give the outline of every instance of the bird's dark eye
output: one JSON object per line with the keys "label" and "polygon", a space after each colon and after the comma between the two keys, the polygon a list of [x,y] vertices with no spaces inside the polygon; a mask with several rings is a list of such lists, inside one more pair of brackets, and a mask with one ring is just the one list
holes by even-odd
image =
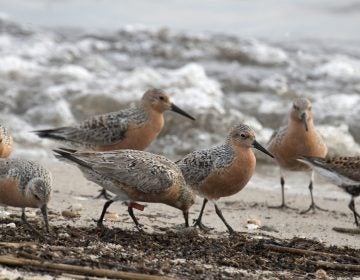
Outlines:
{"label": "bird's dark eye", "polygon": [[33,194],[35,198],[35,199],[40,200],[40,198],[37,194]]}
{"label": "bird's dark eye", "polygon": [[246,138],[246,135],[243,133],[242,133],[239,135],[243,138]]}
{"label": "bird's dark eye", "polygon": [[160,100],[164,100],[165,98],[162,96],[159,97]]}
{"label": "bird's dark eye", "polygon": [[293,105],[293,109],[298,110],[299,110],[299,107],[295,105]]}

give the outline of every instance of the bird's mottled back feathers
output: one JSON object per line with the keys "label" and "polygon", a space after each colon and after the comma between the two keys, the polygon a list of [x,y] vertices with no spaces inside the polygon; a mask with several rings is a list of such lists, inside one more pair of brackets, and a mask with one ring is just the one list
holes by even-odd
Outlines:
{"label": "bird's mottled back feathers", "polygon": [[20,188],[24,189],[28,182],[34,178],[40,178],[47,184],[49,194],[51,191],[51,185],[52,179],[50,174],[47,170],[37,163],[33,161],[13,158],[15,159],[0,159],[0,178],[5,178],[9,179],[12,178],[15,180],[19,180],[20,184]]}
{"label": "bird's mottled back feathers", "polygon": [[74,146],[87,146],[90,148],[97,145],[109,145],[117,143],[123,140],[125,137],[130,125],[137,126],[145,122],[148,118],[147,112],[143,108],[139,107],[140,108],[131,108],[106,114],[95,116],[83,122],[76,126],[70,127],[63,127],[50,130],[38,131],[37,134],[42,137],[47,137],[70,142]]}
{"label": "bird's mottled back feathers", "polygon": [[[74,157],[81,160],[92,169],[91,170],[101,175],[125,185],[136,188],[139,191],[146,193],[160,193],[171,187],[176,182],[182,179],[181,171],[176,165],[176,164],[164,157],[141,151],[131,150],[119,150],[114,152],[92,153],[79,152],[71,154]],[[86,168],[81,169],[86,172]]]}
{"label": "bird's mottled back feathers", "polygon": [[187,155],[182,159],[176,162],[180,168],[182,172],[187,183],[192,186],[200,185],[212,172],[226,168],[227,166],[231,164],[235,156],[234,152],[231,146],[227,144],[219,145],[214,147],[193,152]]}
{"label": "bird's mottled back feathers", "polygon": [[332,170],[343,176],[355,181],[358,181],[360,184],[360,157],[358,156],[356,157],[331,157],[324,159],[318,158],[314,159],[314,163],[325,168],[329,170]]}
{"label": "bird's mottled back feathers", "polygon": [[273,145],[279,145],[281,142],[286,132],[287,128],[287,126],[283,126],[275,130],[274,131],[269,140],[267,144],[268,146]]}

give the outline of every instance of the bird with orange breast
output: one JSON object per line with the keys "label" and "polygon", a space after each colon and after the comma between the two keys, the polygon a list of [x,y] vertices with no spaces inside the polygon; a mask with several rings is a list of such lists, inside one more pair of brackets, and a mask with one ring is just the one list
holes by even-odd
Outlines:
{"label": "bird with orange breast", "polygon": [[0,158],[7,158],[11,154],[13,147],[13,139],[8,130],[8,129],[0,125]]}
{"label": "bird with orange breast", "polygon": [[288,120],[288,124],[274,132],[268,144],[267,149],[274,155],[275,159],[280,167],[280,178],[282,194],[282,202],[280,206],[270,206],[270,208],[292,208],[286,205],[285,200],[284,188],[285,182],[283,174],[283,170],[311,172],[311,178],[309,186],[311,201],[309,208],[301,213],[305,213],[311,210],[315,211],[315,209],[324,210],[315,204],[313,196],[313,181],[314,173],[308,165],[297,160],[298,156],[308,156],[325,157],[327,153],[327,146],[319,133],[316,129],[313,121],[312,108],[311,102],[305,98],[297,98],[293,101],[293,105]]}
{"label": "bird with orange breast", "polygon": [[235,232],[232,227],[228,224],[216,202],[219,198],[233,195],[242,190],[251,178],[256,165],[256,158],[251,148],[255,148],[272,157],[272,155],[255,140],[255,132],[248,126],[244,124],[240,124],[231,128],[224,144],[201,150],[195,151],[187,155],[176,163],[180,168],[184,176],[186,183],[200,196],[204,198],[202,207],[199,215],[194,225],[206,230],[208,228],[202,224],[202,217],[206,204],[209,200],[213,202],[216,213],[225,225],[231,235]]}
{"label": "bird with orange breast", "polygon": [[[41,138],[48,138],[60,141],[67,145],[68,147],[80,150],[93,151],[107,151],[125,149],[143,150],[147,148],[158,135],[161,131],[164,125],[164,112],[169,110],[180,114],[192,120],[196,120],[194,118],[171,102],[169,95],[164,91],[160,89],[150,89],[144,93],[139,107],[134,108],[130,108],[106,114],[95,116],[85,121],[74,126],[55,128],[56,129],[39,130],[34,132]],[[101,193],[106,197],[106,192]]]}
{"label": "bird with orange breast", "polygon": [[22,214],[21,219],[31,230],[34,233],[39,237],[43,238],[43,235],[40,233],[27,221],[25,213],[25,208],[29,207],[32,208],[40,208],[44,219],[46,231],[49,232],[49,228],[47,212],[47,205],[50,199],[52,188],[52,178],[49,171],[36,162],[23,159],[0,159],[0,205],[2,205],[22,208]]}
{"label": "bird with orange breast", "polygon": [[140,106],[135,108],[130,108],[106,114],[95,116],[79,124],[74,126],[35,131],[36,134],[42,138],[48,138],[61,141],[72,148],[91,151],[106,151],[124,149],[145,150],[158,135],[164,126],[164,118],[163,113],[168,110],[176,112],[193,120],[194,118],[182,110],[170,101],[170,98],[166,92],[160,89],[152,89],[145,92],[141,100]]}

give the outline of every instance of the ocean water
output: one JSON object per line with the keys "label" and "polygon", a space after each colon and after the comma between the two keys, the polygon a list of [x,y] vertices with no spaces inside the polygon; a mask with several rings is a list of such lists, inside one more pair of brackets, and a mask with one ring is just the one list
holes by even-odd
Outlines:
{"label": "ocean water", "polygon": [[197,122],[191,122],[171,112],[166,113],[166,128],[148,150],[177,158],[193,150],[220,143],[224,138],[230,126],[243,121],[255,129],[259,142],[265,144],[274,130],[285,123],[294,96],[306,96],[312,101],[315,122],[325,139],[332,154],[360,154],[360,51],[356,42],[336,40],[272,40],[248,38],[222,33],[179,31],[167,28],[151,28],[130,25],[105,32],[66,28],[43,28],[25,25],[3,16],[0,23],[0,122],[12,130],[16,145],[14,155],[41,158],[52,157],[49,148],[56,146],[52,141],[40,139],[30,131],[73,124],[93,115],[108,112],[135,105],[149,87],[164,88],[172,97],[174,103],[196,117]]}

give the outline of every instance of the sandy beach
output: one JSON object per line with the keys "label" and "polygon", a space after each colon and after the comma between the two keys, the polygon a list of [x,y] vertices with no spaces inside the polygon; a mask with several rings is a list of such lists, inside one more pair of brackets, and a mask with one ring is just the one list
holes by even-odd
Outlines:
{"label": "sandy beach", "polygon": [[[360,249],[359,236],[338,233],[332,230],[333,227],[355,227],[352,213],[348,208],[349,198],[345,193],[337,192],[337,187],[318,180],[315,184],[315,198],[317,203],[329,211],[325,212],[319,211],[302,215],[297,210],[287,210],[269,209],[267,205],[276,205],[280,203],[280,185],[276,168],[272,169],[260,167],[246,187],[236,195],[218,200],[225,217],[229,221],[236,231],[248,231],[246,227],[248,218],[260,220],[268,233],[276,237],[283,238],[303,237],[317,240],[329,245],[348,246]],[[94,184],[87,181],[76,167],[60,163],[52,163],[49,165],[54,177],[55,187],[50,209],[60,214],[64,210],[74,208],[79,210],[80,217],[72,222],[79,226],[95,226],[93,220],[99,217],[104,203],[104,199],[93,199],[98,193],[99,188]],[[148,232],[156,231],[160,228],[176,228],[184,223],[181,211],[165,205],[147,203],[143,213],[137,210],[135,214]],[[290,205],[301,210],[306,209],[310,203],[307,177],[302,173],[290,173],[289,184],[295,182],[304,184],[304,189],[302,193],[294,193],[294,190],[287,189],[286,198]],[[136,231],[127,211],[127,207],[120,202],[111,205],[108,211],[118,213],[119,221],[106,221],[106,225],[110,227],[118,227]],[[215,229],[209,234],[222,236],[227,233],[225,227],[215,213],[213,205],[209,204],[205,211],[203,222]],[[203,200],[197,196],[196,204],[190,209],[190,219],[196,219]],[[322,197],[316,196],[318,188],[324,188],[332,192],[339,197]],[[65,223],[69,222],[64,218],[62,222],[57,217],[58,222]]]}
{"label": "sandy beach", "polygon": [[[325,212],[321,211],[300,215],[298,210],[285,210],[269,209],[267,205],[277,205],[280,201],[280,188],[275,167],[260,165],[252,179],[243,191],[231,197],[220,199],[219,204],[225,217],[242,238],[254,241],[262,236],[266,236],[285,243],[291,240],[305,240],[310,243],[310,249],[315,249],[320,244],[332,252],[336,247],[341,248],[349,247],[359,258],[360,250],[359,235],[340,233],[332,230],[333,227],[354,228],[353,217],[347,206],[349,199],[346,194],[341,193],[336,186],[329,185],[320,178],[316,178],[315,189],[315,198],[317,203],[330,211]],[[86,181],[79,170],[73,166],[53,161],[46,161],[45,165],[52,171],[54,179],[54,190],[52,199],[49,206],[50,210],[50,224],[53,229],[52,238],[62,237],[67,234],[60,232],[68,227],[78,229],[95,230],[96,226],[94,220],[98,218],[102,209],[104,199],[93,199],[98,193],[99,188],[94,184]],[[128,235],[137,240],[138,236],[144,236],[148,238],[166,235],[171,232],[182,235],[187,233],[183,231],[184,222],[181,212],[168,206],[159,204],[147,204],[143,212],[135,210],[135,214],[144,228],[145,233],[140,234],[134,226],[127,212],[127,207],[120,202],[116,202],[109,209],[110,213],[105,222],[106,227],[115,230],[119,229],[118,240],[123,235]],[[32,241],[32,237],[28,235],[19,222],[20,214],[19,209],[9,208],[6,210],[15,215],[1,220],[0,235],[3,242]],[[194,240],[198,238],[223,241],[231,238],[226,231],[225,227],[215,213],[213,207],[209,204],[205,212],[203,222],[214,229],[207,233],[198,231],[189,238]],[[304,190],[300,192],[287,187],[286,197],[291,206],[304,210],[310,202],[307,186],[307,178],[300,173],[292,173],[288,179],[289,185],[296,184],[304,184]],[[16,223],[20,236],[18,241],[14,236],[6,236],[7,226],[11,219]],[[196,203],[191,209],[190,214],[191,220],[196,217],[201,206],[202,199],[198,197]],[[246,224],[249,219],[255,219],[261,221],[261,227],[257,229],[247,229]],[[42,226],[41,215],[36,215],[33,209],[28,211],[30,221],[38,220],[38,226]],[[7,269],[1,273],[16,273],[24,273]],[[94,240],[95,236],[81,236],[82,239]],[[255,270],[255,275],[263,275],[264,271]],[[187,274],[175,273],[175,276],[182,278]],[[105,242],[100,246],[110,246],[112,242]],[[239,271],[235,270],[233,276],[240,276]],[[291,276],[296,276],[294,272],[285,271]],[[70,219],[69,212],[77,215]],[[219,271],[213,275],[222,275],[223,271]],[[192,279],[195,275],[187,275]],[[141,253],[146,259],[146,253]],[[205,273],[202,278],[207,279]]]}

